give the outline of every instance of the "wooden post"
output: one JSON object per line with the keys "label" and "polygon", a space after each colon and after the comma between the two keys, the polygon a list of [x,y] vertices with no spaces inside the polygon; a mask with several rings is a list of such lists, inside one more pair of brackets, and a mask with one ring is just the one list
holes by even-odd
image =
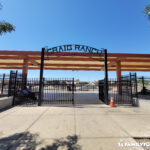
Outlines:
{"label": "wooden post", "polygon": [[117,81],[120,81],[121,77],[121,61],[117,61],[116,63],[116,67],[117,77]]}
{"label": "wooden post", "polygon": [[120,96],[121,92],[121,61],[120,60],[116,62],[116,66],[117,80],[117,92]]}
{"label": "wooden post", "polygon": [[23,65],[22,68],[22,90],[26,85],[27,80],[28,68],[28,59],[24,59]]}

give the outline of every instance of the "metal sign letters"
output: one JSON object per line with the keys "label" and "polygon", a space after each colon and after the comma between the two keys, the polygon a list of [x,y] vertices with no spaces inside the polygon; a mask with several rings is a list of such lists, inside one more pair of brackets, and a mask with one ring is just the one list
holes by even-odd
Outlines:
{"label": "metal sign letters", "polygon": [[81,52],[90,53],[94,53],[101,54],[102,52],[103,51],[89,46],[82,45],[72,44],[74,45],[71,44],[69,45],[65,45],[49,48],[47,50],[48,55],[49,54],[57,52]]}

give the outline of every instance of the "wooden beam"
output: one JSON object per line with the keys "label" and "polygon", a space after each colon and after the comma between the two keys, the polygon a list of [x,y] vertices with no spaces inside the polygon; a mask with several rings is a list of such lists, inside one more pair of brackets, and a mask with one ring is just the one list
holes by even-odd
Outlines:
{"label": "wooden beam", "polygon": [[[45,67],[51,68],[54,67],[52,68],[56,67],[55,68],[59,67],[64,68],[68,67],[72,69],[77,69],[74,67],[79,67],[80,69],[80,66],[82,70],[82,68],[86,69],[84,68],[90,69],[94,69],[91,67],[97,67],[98,70],[104,70],[104,69],[103,65],[95,64],[54,64],[56,63],[52,64],[47,64],[46,62]],[[131,70],[140,69],[150,69],[150,65],[121,65],[122,69],[133,69]],[[0,63],[0,68],[8,67],[12,67],[10,68],[13,69],[17,67],[20,67],[24,65],[23,63]],[[34,67],[38,66],[36,67],[40,69],[40,65],[36,66],[38,65],[31,65],[31,61],[29,64],[28,62],[28,67],[32,68],[32,66]],[[115,69],[118,67],[116,66],[112,66],[107,68],[110,70],[111,69]]]}
{"label": "wooden beam", "polygon": [[[105,65],[95,64],[69,64],[65,63],[61,64],[55,63],[48,64],[50,63],[43,64],[46,66],[54,66],[69,67],[67,66],[75,67],[73,66],[77,67],[75,66],[82,67],[102,67]],[[136,64],[138,65],[121,65],[121,67],[130,68],[135,68],[137,69],[140,68],[138,69],[143,68],[150,68],[150,65],[140,65]],[[21,66],[24,64],[22,63],[10,63],[12,64],[8,63],[0,63],[0,67],[2,65],[13,66],[11,67],[16,66]],[[113,65],[115,66],[111,65],[108,67],[116,67],[116,64]],[[28,65],[32,65],[34,63],[28,62]],[[38,62],[38,65],[33,65],[35,66],[39,66],[40,65]]]}
{"label": "wooden beam", "polygon": [[[67,63],[63,64],[54,63],[52,64],[47,63],[43,65],[48,66],[61,66],[65,67],[68,66],[66,67],[70,66],[75,67],[73,66],[84,67],[102,67],[105,65],[93,64],[65,64]],[[20,66],[24,64],[22,63],[10,63],[12,64],[8,63],[0,63],[0,65],[16,66]],[[28,62],[28,65],[32,65],[34,63]],[[39,66],[40,64],[36,65],[33,66]]]}
{"label": "wooden beam", "polygon": [[[90,71],[102,71],[104,70],[89,68],[49,68],[51,67],[47,68],[46,67],[43,69],[48,70],[81,70],[85,71],[83,70],[87,71],[85,70]],[[150,71],[150,69],[121,69],[121,71],[142,71],[140,72]],[[22,67],[0,67],[0,69],[22,69]],[[39,70],[39,67],[28,67],[28,69],[35,70]],[[114,69],[108,69],[108,71],[116,71],[115,67]]]}
{"label": "wooden beam", "polygon": [[116,63],[116,67],[117,81],[117,92],[120,96],[121,92],[121,87],[120,83],[121,79],[121,61],[119,59]]}
{"label": "wooden beam", "polygon": [[[98,58],[91,58],[93,57],[90,58],[86,57],[88,58],[83,57],[77,58],[79,57],[45,57],[45,60],[48,60],[53,61],[51,60],[60,61],[104,61],[104,59],[100,58],[102,59]],[[26,57],[24,56],[0,56],[0,59],[15,60],[22,60]],[[28,57],[28,59],[33,60],[40,60],[40,57]],[[110,59],[112,58],[108,59],[108,61],[114,60],[115,59]]]}
{"label": "wooden beam", "polygon": [[22,73],[23,77],[27,76],[28,70],[28,60],[26,59],[24,59],[24,62],[22,66]]}
{"label": "wooden beam", "polygon": [[121,67],[134,68],[150,68],[150,65],[140,65],[136,64],[138,65],[121,65]]}
{"label": "wooden beam", "polygon": [[142,59],[138,58],[140,59],[128,59],[120,61],[122,62],[133,62],[137,63],[144,62],[150,62],[150,59]]}
{"label": "wooden beam", "polygon": [[73,57],[45,57],[45,60],[51,60],[64,61],[104,61],[104,59],[96,58],[91,58],[93,57],[89,58],[81,57],[83,58]]}
{"label": "wooden beam", "polygon": [[[74,64],[60,63],[62,64],[54,63],[46,63],[43,65],[48,66],[70,66],[75,67],[73,66],[86,67],[102,67],[105,65],[97,64]],[[138,63],[135,65],[121,65],[121,67],[136,68],[150,68],[150,64],[148,65],[139,65]],[[11,63],[5,62],[7,63],[1,63],[0,61],[0,65],[15,66],[13,65],[20,66],[21,65],[22,67],[23,63]],[[114,65],[115,66],[111,65],[108,67],[116,67],[116,61]],[[32,62],[28,62],[28,65],[32,65],[33,63]],[[36,65],[35,63],[35,66],[39,66],[40,64],[41,63],[37,63]]]}
{"label": "wooden beam", "polygon": [[[59,57],[55,57],[49,56],[51,57],[45,57],[45,61],[46,60],[54,61],[52,60],[59,61],[104,61],[104,59],[102,58],[83,57],[80,58],[76,57],[64,57],[66,56]],[[26,57],[22,55],[20,56],[0,56],[0,59],[13,60],[22,60]],[[122,60],[122,62],[150,62],[150,59],[144,59],[140,58],[138,59],[130,59]],[[34,56],[36,57],[30,56],[32,57],[28,57],[28,59],[33,60],[40,60],[40,57]],[[115,61],[118,59],[114,58],[109,58],[108,56],[108,61]]]}
{"label": "wooden beam", "polygon": [[31,59],[28,59],[29,63],[35,65],[35,66],[39,66],[41,64],[39,63],[35,60]]}
{"label": "wooden beam", "polygon": [[121,62],[122,61],[118,60],[116,66],[117,64],[116,69],[117,77],[117,81],[120,81],[121,77]]}
{"label": "wooden beam", "polygon": [[[14,51],[16,50],[11,51],[5,50],[1,50],[0,53],[0,55],[39,55],[40,57],[40,51]],[[150,58],[150,54],[141,54],[125,53],[108,53],[108,57],[133,57],[146,58]],[[58,55],[56,56],[60,55],[60,56],[64,55],[67,56],[65,55],[72,56],[74,55],[79,56],[99,56],[99,54],[86,53],[74,52],[62,52],[58,53],[59,52],[52,54],[50,54],[54,56],[55,54],[55,56]],[[103,53],[101,56],[103,57]]]}

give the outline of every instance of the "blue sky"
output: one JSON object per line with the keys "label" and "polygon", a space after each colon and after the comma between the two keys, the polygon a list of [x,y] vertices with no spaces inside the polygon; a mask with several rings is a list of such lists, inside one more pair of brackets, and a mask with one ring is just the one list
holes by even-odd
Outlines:
{"label": "blue sky", "polygon": [[[1,0],[2,5],[3,3],[3,8],[0,12],[0,20],[5,20],[12,23],[16,26],[16,32],[9,33],[0,37],[0,50],[25,50],[40,51],[42,47],[46,46],[51,47],[59,45],[68,44],[82,44],[87,45],[98,48],[107,48],[108,52],[125,53],[150,53],[150,22],[143,12],[146,5],[150,3],[150,0],[124,0],[126,1],[118,0],[43,0],[5,0]],[[72,77],[79,78],[82,80],[97,80],[103,77],[104,72],[84,71],[45,71],[44,74],[47,77]],[[29,71],[29,77],[39,77],[39,71]],[[110,72],[108,77],[116,77],[114,72]],[[147,77],[150,73],[144,73]],[[142,72],[137,74],[142,76]],[[4,70],[1,70],[0,73],[4,72]],[[123,72],[123,74],[127,74],[127,72]]]}

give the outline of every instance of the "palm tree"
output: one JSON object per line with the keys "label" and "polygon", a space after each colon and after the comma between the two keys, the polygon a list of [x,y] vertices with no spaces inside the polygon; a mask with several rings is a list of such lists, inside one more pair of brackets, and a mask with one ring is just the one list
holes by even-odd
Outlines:
{"label": "palm tree", "polygon": [[150,21],[150,5],[147,5],[144,10],[145,15],[148,16],[148,17]]}
{"label": "palm tree", "polygon": [[0,22],[0,35],[2,35],[3,33],[12,32],[10,31],[15,31],[15,27],[11,24],[7,22],[3,21],[4,22]]}
{"label": "palm tree", "polygon": [[[11,24],[7,22],[3,21],[1,21],[0,24],[0,35],[1,35],[8,32],[15,31],[15,26],[14,26]],[[0,9],[2,9],[2,6],[0,2]]]}

